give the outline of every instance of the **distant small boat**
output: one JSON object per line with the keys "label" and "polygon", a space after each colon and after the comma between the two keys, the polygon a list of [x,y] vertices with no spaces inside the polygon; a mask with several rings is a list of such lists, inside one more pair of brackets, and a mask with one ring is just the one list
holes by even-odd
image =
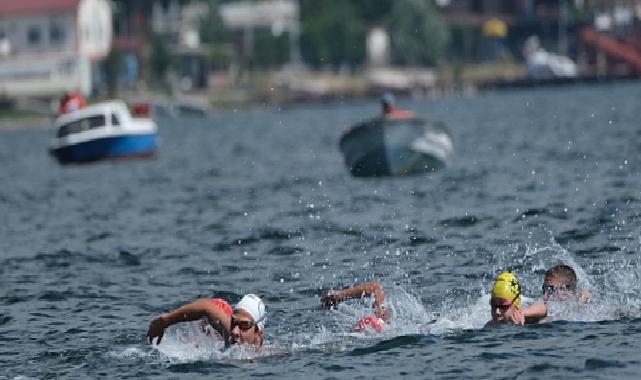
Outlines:
{"label": "distant small boat", "polygon": [[[141,117],[133,117],[125,103],[121,101],[110,101],[91,105],[70,113],[59,116],[54,123],[56,134],[50,145],[50,153],[61,163],[76,163],[87,162],[105,159],[115,159],[135,157],[145,157],[154,155],[157,147],[157,127],[154,121],[143,112]],[[137,104],[134,109],[138,114],[149,109]]]}
{"label": "distant small boat", "polygon": [[340,148],[344,155],[345,163],[353,176],[361,177],[378,176],[395,176],[428,173],[441,168],[445,166],[453,147],[451,134],[444,124],[416,118],[408,119],[399,119],[377,118],[357,124],[344,133],[340,140]]}

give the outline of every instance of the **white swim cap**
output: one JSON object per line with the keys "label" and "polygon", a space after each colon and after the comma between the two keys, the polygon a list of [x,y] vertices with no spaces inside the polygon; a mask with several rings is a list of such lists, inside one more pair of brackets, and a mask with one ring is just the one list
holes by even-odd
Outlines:
{"label": "white swim cap", "polygon": [[264,327],[264,321],[266,314],[266,307],[261,298],[254,294],[247,294],[242,297],[240,301],[236,304],[235,309],[242,309],[247,312],[251,315],[256,325],[262,331]]}

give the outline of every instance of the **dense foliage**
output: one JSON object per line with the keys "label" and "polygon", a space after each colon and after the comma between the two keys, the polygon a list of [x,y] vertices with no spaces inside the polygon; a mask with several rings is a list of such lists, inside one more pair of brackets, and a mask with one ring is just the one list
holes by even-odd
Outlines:
{"label": "dense foliage", "polygon": [[[300,0],[300,50],[304,64],[319,69],[359,68],[366,63],[366,37],[369,28],[383,26],[390,32],[392,63],[404,65],[435,65],[440,61],[445,51],[449,33],[448,28],[432,0]],[[220,6],[226,0],[180,0],[182,4],[201,2],[207,3],[208,12],[202,16],[200,31],[201,40],[208,52],[207,59],[210,69],[223,69],[233,62],[247,68],[263,68],[278,67],[290,61],[290,36],[288,31],[277,32],[267,28],[255,28],[249,38],[241,30],[232,31],[225,28],[219,12]],[[173,62],[170,56],[171,42],[153,34],[148,24],[138,31],[146,34],[151,45],[150,63],[153,77],[162,77]],[[117,16],[134,21],[141,14],[150,16],[153,0],[114,0]]]}
{"label": "dense foliage", "polygon": [[352,2],[339,0],[330,0],[321,2],[312,0],[302,0],[301,5],[301,22],[302,26],[301,41],[301,49],[304,61],[309,64],[316,67],[331,66],[336,68],[344,64],[352,66],[363,63],[365,59],[365,26],[362,19],[358,18]]}
{"label": "dense foliage", "polygon": [[447,25],[431,1],[421,0],[398,0],[394,2],[389,26],[394,61],[399,64],[414,66],[434,66],[442,60],[449,38]]}
{"label": "dense foliage", "polygon": [[326,66],[337,67],[344,65],[355,66],[363,64],[366,58],[365,43],[367,28],[374,26],[384,26],[390,32],[393,63],[408,65],[436,65],[444,53],[448,39],[448,27],[431,0],[358,0],[300,0],[302,31],[301,40],[303,56],[306,63],[316,67]]}

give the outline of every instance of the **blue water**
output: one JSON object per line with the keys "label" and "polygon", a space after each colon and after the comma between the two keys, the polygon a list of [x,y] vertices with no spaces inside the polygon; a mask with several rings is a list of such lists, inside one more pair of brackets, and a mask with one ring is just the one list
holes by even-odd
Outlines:
{"label": "blue water", "polygon": [[[221,112],[206,119],[159,119],[160,145],[156,159],[60,167],[46,152],[51,130],[0,131],[0,379],[154,378],[159,379],[263,376],[270,378],[387,378],[405,375],[409,378],[637,378],[641,370],[641,268],[639,262],[641,247],[641,126],[638,115],[641,84],[623,84],[477,95],[473,97],[399,102],[421,115],[444,121],[454,133],[454,153],[448,167],[431,175],[402,178],[355,179],[348,174],[337,146],[341,131],[378,111],[376,101]],[[259,354],[240,349],[217,351],[212,343],[192,344],[198,337],[185,325],[172,328],[162,345],[153,348],[144,337],[152,316],[201,297],[220,296],[234,302],[245,292],[262,294],[268,306],[265,353]],[[487,292],[496,273],[510,268],[521,278],[528,300],[538,301],[544,269],[561,262],[575,266],[581,286],[591,289],[594,298],[586,308],[561,310],[554,321],[540,325],[483,327],[489,316]],[[342,287],[370,279],[381,280],[394,313],[393,323],[380,335],[353,334],[354,320],[368,312],[367,302],[352,302],[330,312],[319,307],[321,289]]]}

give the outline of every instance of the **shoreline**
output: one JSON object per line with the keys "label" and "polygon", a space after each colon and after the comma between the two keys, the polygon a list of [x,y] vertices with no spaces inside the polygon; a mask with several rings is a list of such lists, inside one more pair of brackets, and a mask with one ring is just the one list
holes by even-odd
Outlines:
{"label": "shoreline", "polygon": [[11,117],[3,118],[0,114],[0,131],[27,130],[45,130],[53,128],[52,123],[52,119],[49,117],[45,117],[40,115],[28,116],[24,116],[16,118],[9,118]]}

